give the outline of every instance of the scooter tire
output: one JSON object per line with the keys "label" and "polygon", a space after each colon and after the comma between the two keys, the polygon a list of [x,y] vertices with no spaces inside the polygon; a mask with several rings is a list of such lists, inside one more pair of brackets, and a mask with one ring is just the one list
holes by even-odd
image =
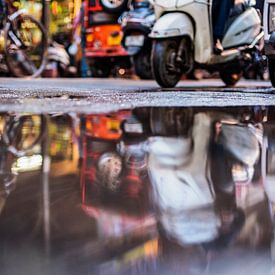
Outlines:
{"label": "scooter tire", "polygon": [[182,69],[175,64],[173,64],[178,71],[172,71],[169,67],[169,62],[171,65],[171,61],[175,63],[176,56],[178,49],[179,44],[176,39],[167,38],[169,39],[158,40],[154,40],[153,45],[151,59],[151,63],[153,75],[155,79],[160,86],[164,88],[171,88],[175,87],[180,80],[182,75]]}
{"label": "scooter tire", "polygon": [[238,65],[236,64],[232,65],[226,66],[222,69],[221,69],[219,73],[222,80],[226,85],[227,86],[233,86],[239,81],[242,76],[242,72]]}
{"label": "scooter tire", "polygon": [[268,61],[268,67],[270,80],[273,87],[275,87],[275,59],[269,58]]}
{"label": "scooter tire", "polygon": [[150,55],[151,51],[147,51],[141,50],[140,52],[133,57],[135,72],[140,78],[141,79],[147,80],[148,79],[153,79],[153,77],[150,59]]}
{"label": "scooter tire", "polygon": [[105,78],[109,77],[109,76],[111,72],[111,66],[110,62],[104,60],[100,60],[98,61],[97,61],[92,64],[91,64],[90,68],[92,76],[92,77],[101,78]]}

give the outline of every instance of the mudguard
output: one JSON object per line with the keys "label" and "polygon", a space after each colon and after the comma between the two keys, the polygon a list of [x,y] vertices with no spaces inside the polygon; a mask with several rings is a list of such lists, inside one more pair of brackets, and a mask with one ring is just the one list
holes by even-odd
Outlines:
{"label": "mudguard", "polygon": [[193,40],[194,36],[194,28],[191,20],[186,14],[178,12],[172,12],[163,15],[157,20],[149,36],[150,37],[154,39],[157,38],[163,38],[172,37],[183,36],[187,35],[188,36]]}

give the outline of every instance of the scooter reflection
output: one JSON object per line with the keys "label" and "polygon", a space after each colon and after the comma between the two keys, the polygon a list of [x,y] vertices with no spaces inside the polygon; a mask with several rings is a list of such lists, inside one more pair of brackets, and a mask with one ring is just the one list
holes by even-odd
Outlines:
{"label": "scooter reflection", "polygon": [[271,119],[270,123],[267,123],[265,127],[265,133],[263,142],[262,157],[262,171],[264,179],[264,186],[267,197],[268,197],[270,218],[272,226],[272,233],[270,249],[272,264],[273,262],[273,273],[275,266],[275,203],[274,180],[274,155],[275,149],[274,144],[274,125]]}
{"label": "scooter reflection", "polygon": [[157,136],[149,138],[149,146],[148,169],[153,192],[153,201],[155,206],[161,234],[165,240],[174,243],[184,248],[197,246],[202,247],[205,260],[205,264],[196,274],[209,273],[209,256],[213,250],[225,248],[237,239],[245,221],[244,210],[237,204],[236,183],[241,182],[251,182],[254,175],[255,166],[259,161],[262,132],[260,128],[247,123],[243,124],[231,116],[223,114],[213,114],[205,112],[194,113],[193,122],[184,136],[178,137]]}

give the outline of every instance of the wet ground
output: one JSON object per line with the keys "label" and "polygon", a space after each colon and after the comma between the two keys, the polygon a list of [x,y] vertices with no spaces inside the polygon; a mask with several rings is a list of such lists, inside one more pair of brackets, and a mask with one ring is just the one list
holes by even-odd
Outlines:
{"label": "wet ground", "polygon": [[6,275],[23,274],[61,275],[90,274],[100,275],[157,274],[203,274],[207,275],[234,274],[275,274],[275,170],[274,166],[275,138],[275,93],[269,82],[251,81],[241,81],[237,87],[224,87],[220,80],[182,81],[177,88],[162,90],[152,81],[142,81],[107,79],[47,79],[25,80],[0,78],[0,273]]}
{"label": "wet ground", "polygon": [[244,80],[240,81],[236,87],[225,87],[221,80],[217,79],[209,79],[198,81],[192,81],[188,80],[180,82],[178,86],[174,89],[160,89],[157,85],[155,81],[148,81],[121,79],[96,79],[92,78],[84,79],[34,79],[36,80],[24,79],[0,78],[0,111],[33,112],[37,113],[42,112],[69,112],[96,113],[107,112],[136,107],[168,106],[172,107],[177,106],[185,107],[204,106],[236,106],[275,105],[275,96],[274,91],[269,81],[250,81]]}
{"label": "wet ground", "polygon": [[124,108],[111,112],[100,112],[90,107],[90,112],[37,112],[0,112],[0,176],[0,274],[62,274],[94,274],[98,275],[121,274],[206,274],[275,274],[275,176],[274,160],[275,144],[275,107],[258,104],[235,107],[211,107],[189,106],[151,107],[148,102],[147,107]]}

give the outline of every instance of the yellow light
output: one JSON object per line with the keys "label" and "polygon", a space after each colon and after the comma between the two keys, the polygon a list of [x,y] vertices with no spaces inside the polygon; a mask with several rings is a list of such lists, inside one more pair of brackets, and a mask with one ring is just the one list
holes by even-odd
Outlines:
{"label": "yellow light", "polygon": [[94,35],[92,34],[88,34],[86,37],[86,41],[89,42],[93,42],[94,38]]}
{"label": "yellow light", "polygon": [[51,6],[52,10],[52,14],[55,15],[59,14],[58,13],[58,5],[57,1],[53,1]]}
{"label": "yellow light", "polygon": [[0,51],[1,53],[4,49],[5,43],[5,39],[4,34],[1,30],[0,32]]}

